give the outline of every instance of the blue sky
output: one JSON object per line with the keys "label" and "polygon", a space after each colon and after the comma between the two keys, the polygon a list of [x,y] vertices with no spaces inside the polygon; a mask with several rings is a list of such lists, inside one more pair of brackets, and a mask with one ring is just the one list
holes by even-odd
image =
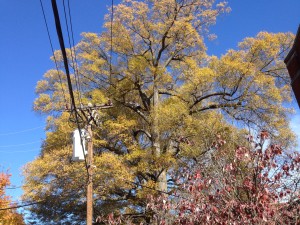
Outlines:
{"label": "blue sky", "polygon": [[[38,156],[41,142],[45,135],[43,130],[45,118],[32,111],[32,103],[36,97],[34,90],[37,82],[49,68],[53,68],[53,64],[49,59],[51,55],[51,51],[43,19],[39,0],[22,1],[12,0],[1,0],[0,5],[0,29],[1,33],[0,40],[1,45],[0,62],[0,83],[1,87],[0,102],[1,106],[0,115],[0,167],[4,170],[9,169],[12,176],[11,183],[18,186],[22,184],[21,167]],[[255,36],[259,31],[280,32],[291,32],[295,33],[300,22],[300,0],[231,0],[228,5],[233,9],[231,13],[221,16],[212,30],[219,38],[207,44],[209,54],[221,55],[231,48],[235,48],[242,39],[248,36]],[[70,0],[74,34],[76,44],[80,39],[80,32],[100,32],[102,28],[103,17],[107,10],[107,6],[111,5],[111,0],[96,0],[80,1]],[[50,1],[43,0],[52,39],[55,49],[59,48],[57,37],[54,27],[54,23]],[[300,135],[300,115],[299,111],[291,118],[292,126]],[[21,193],[20,188],[9,192],[17,200]],[[62,18],[62,5],[58,4]],[[63,1],[57,0],[59,4]],[[294,101],[293,106],[297,107]]]}

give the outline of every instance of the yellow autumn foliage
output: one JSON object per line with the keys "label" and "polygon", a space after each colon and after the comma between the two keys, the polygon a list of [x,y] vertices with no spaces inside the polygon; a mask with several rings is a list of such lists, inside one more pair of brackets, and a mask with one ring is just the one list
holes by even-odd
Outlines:
{"label": "yellow autumn foliage", "polygon": [[[218,136],[222,136],[227,142],[228,149],[244,141],[245,130],[259,131],[263,129],[271,133],[276,140],[287,147],[294,146],[294,135],[289,127],[288,119],[292,110],[286,106],[291,99],[291,89],[289,85],[289,77],[282,60],[289,50],[294,36],[290,33],[274,33],[260,32],[256,37],[246,38],[239,44],[237,49],[230,49],[220,57],[207,55],[204,39],[210,35],[209,27],[215,23],[218,15],[231,11],[226,2],[209,0],[186,0],[182,1],[166,0],[124,0],[114,8],[114,25],[110,25],[110,15],[106,16],[105,29],[101,34],[83,33],[82,40],[74,47],[79,61],[79,78],[81,89],[74,88],[75,104],[103,104],[110,100],[113,104],[113,108],[105,110],[98,110],[102,123],[99,127],[93,124],[93,133],[95,177],[95,209],[104,214],[112,212],[140,212],[145,209],[145,196],[158,190],[169,191],[167,180],[172,178],[169,172],[188,166],[194,161],[206,163],[205,154],[214,150],[213,146]],[[65,75],[62,71],[48,70],[36,88],[37,98],[34,103],[34,110],[48,116],[46,138],[42,147],[41,155],[26,166],[24,171],[26,184],[24,200],[41,200],[47,198],[48,202],[44,208],[32,207],[32,211],[44,221],[50,220],[53,215],[62,214],[66,220],[76,214],[76,221],[84,221],[83,211],[85,199],[86,172],[84,163],[76,163],[71,161],[71,132],[77,127],[74,123],[74,113],[62,112],[66,103],[70,102]],[[52,199],[58,198],[63,193],[62,198],[69,198],[66,204],[61,206]],[[61,52],[56,51],[55,56],[59,63],[59,69],[63,69]],[[85,127],[85,117],[79,111],[81,128]],[[76,87],[75,75],[71,75],[72,83]]]}

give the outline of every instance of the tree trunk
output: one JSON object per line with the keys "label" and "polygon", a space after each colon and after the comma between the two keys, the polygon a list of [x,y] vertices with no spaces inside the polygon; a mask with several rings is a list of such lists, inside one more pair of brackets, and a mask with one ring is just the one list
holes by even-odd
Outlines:
{"label": "tree trunk", "polygon": [[[160,101],[158,88],[157,83],[157,79],[155,79],[154,84],[153,104],[153,121],[152,126],[153,144],[154,152],[155,156],[160,157],[161,155],[160,136],[160,134],[158,126],[158,114],[159,116],[158,108]],[[160,174],[157,181],[157,189],[160,191],[167,191],[167,182],[166,175],[167,175],[165,170],[163,170]]]}

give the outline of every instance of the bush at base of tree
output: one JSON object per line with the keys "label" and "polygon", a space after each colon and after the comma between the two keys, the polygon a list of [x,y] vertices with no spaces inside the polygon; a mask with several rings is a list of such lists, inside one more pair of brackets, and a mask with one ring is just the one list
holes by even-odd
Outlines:
{"label": "bush at base of tree", "polygon": [[[193,164],[193,168],[186,168],[182,174],[174,180],[174,187],[168,194],[154,195],[148,196],[147,210],[144,217],[151,215],[151,224],[169,225],[174,224],[192,225],[201,224],[232,224],[237,225],[250,224],[280,225],[300,223],[300,210],[299,189],[298,184],[300,180],[298,175],[300,171],[300,154],[296,152],[288,154],[286,154],[280,145],[265,142],[269,137],[267,132],[263,131],[255,142],[250,135],[248,146],[238,146],[232,151],[226,147],[226,142],[219,137],[215,145],[216,148],[210,154],[211,163],[207,166],[198,162]],[[123,215],[119,217],[112,214],[105,218],[99,217],[98,220],[108,224],[149,224],[144,222],[136,223],[136,219]]]}

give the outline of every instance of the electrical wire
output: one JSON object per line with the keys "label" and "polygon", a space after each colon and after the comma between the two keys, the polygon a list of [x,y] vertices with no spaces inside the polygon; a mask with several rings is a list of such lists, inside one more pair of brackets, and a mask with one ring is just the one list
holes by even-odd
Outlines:
{"label": "electrical wire", "polygon": [[[13,209],[23,208],[25,207],[34,205],[43,203],[47,200],[40,200],[42,201],[38,201],[27,203],[20,203],[15,206],[6,207],[4,208],[0,208],[0,211],[12,210]],[[168,192],[161,191],[154,189],[154,188],[143,185],[138,184],[140,185],[138,186],[142,186],[142,187],[150,189],[156,191],[160,193],[167,194],[167,195],[175,197],[180,198],[187,200],[189,200],[188,198],[184,198],[184,197],[168,193]],[[65,198],[60,198],[60,201],[66,198],[70,196],[66,196]],[[135,182],[130,182],[133,183]],[[65,201],[67,201],[66,199]],[[59,200],[59,197],[58,198]]]}
{"label": "electrical wire", "polygon": [[[162,194],[166,194],[166,195],[187,200],[189,200],[190,199],[181,196],[172,194],[168,192],[163,191],[155,189],[155,188],[144,185],[138,184],[135,182],[124,179],[122,179],[126,182],[133,184],[137,186],[141,186],[141,187],[145,188],[158,192]],[[8,207],[4,208],[0,208],[0,211],[7,210],[15,209],[24,207],[33,205],[42,203],[46,201],[47,200],[43,200],[34,202],[28,203],[26,203],[15,206]],[[25,186],[18,186],[20,187],[15,187],[17,188],[21,188]]]}
{"label": "electrical wire", "polygon": [[[78,93],[78,98],[80,105],[81,103],[81,92],[79,84],[79,77],[77,71],[77,64],[75,62],[75,47],[73,42],[73,50],[72,49],[71,40],[70,35],[68,22],[68,18],[66,13],[65,0],[63,0],[63,5],[66,28],[67,28],[67,33],[69,45],[71,57],[73,70],[74,70],[75,82]],[[72,27],[71,20],[70,18],[69,22],[70,24],[70,28]],[[68,9],[69,15],[69,19],[70,17],[70,9]],[[74,50],[74,55],[73,57],[73,52]],[[68,4],[69,6],[69,3]]]}
{"label": "electrical wire", "polygon": [[[4,189],[11,190],[18,189],[26,187],[30,187],[27,185],[18,185],[20,186],[14,185],[10,185],[5,187],[4,188]],[[81,169],[78,169],[74,170],[68,173],[67,176],[70,176],[75,175],[81,172],[83,172],[83,170]],[[54,179],[49,182],[41,182],[37,184],[50,185],[56,182],[57,181],[57,177],[56,179]],[[31,189],[29,192],[35,191],[37,189],[33,188],[35,189]]]}
{"label": "electrical wire", "polygon": [[41,141],[33,141],[35,142],[21,143],[23,144],[10,145],[6,145],[0,146],[0,148],[15,147],[28,145],[38,143]]}
{"label": "electrical wire", "polygon": [[[27,150],[9,151],[10,152],[6,151],[0,151],[2,153],[10,153],[25,152],[30,152],[39,150],[42,148],[39,148],[35,149]],[[52,145],[47,145],[47,147],[53,147],[58,145],[54,144]],[[26,144],[21,144],[21,146],[24,145]],[[36,142],[37,143],[40,141]],[[32,143],[34,143],[33,141]],[[18,146],[20,146],[19,144]]]}
{"label": "electrical wire", "polygon": [[[75,118],[78,130],[79,130],[80,137],[82,149],[83,152],[84,154],[84,146],[83,141],[82,134],[79,122],[78,115],[77,107],[76,107],[71,80],[70,75],[68,64],[68,61],[65,49],[64,41],[61,27],[58,10],[57,7],[56,0],[51,0],[52,4],[53,12],[55,19],[56,28],[59,41],[63,57],[63,59],[67,77],[69,92],[71,98],[72,106],[73,106],[72,109],[74,110],[75,114]],[[84,156],[85,165],[88,177],[90,176],[87,163],[86,157],[83,153]]]}
{"label": "electrical wire", "polygon": [[[81,83],[79,77],[79,75],[98,85],[99,85],[99,83],[91,78],[79,72],[78,67],[78,62],[75,50],[75,45],[73,27],[72,18],[70,5],[70,1],[68,0],[67,0],[68,6],[68,12],[69,20],[71,35],[71,40],[72,42],[70,44],[70,38],[68,29],[68,25],[67,28],[69,41],[70,49],[72,44],[73,45],[74,53],[74,59],[72,55],[71,56],[72,58],[75,77],[76,85],[79,87],[76,89],[79,89],[79,100],[80,104],[82,102],[81,97],[82,90]],[[104,80],[101,81],[104,82],[108,84],[110,84],[111,83]],[[64,11],[65,13],[65,8]],[[66,19],[66,14],[65,17]]]}
{"label": "electrical wire", "polygon": [[[130,184],[151,190],[155,191],[161,194],[163,194],[174,197],[186,200],[190,200],[189,199],[182,196],[176,195],[169,192],[158,190],[152,187],[150,187],[146,185],[140,184],[136,182],[122,178],[120,179],[129,184]],[[18,203],[14,203],[18,205],[14,206],[13,206],[2,208],[0,208],[0,211],[9,210],[14,209],[21,208],[33,205],[42,203],[46,201],[47,200],[42,200],[40,201],[32,202]],[[26,185],[22,185],[24,186],[9,186],[4,189],[16,189],[25,187],[29,187]],[[48,183],[44,183],[46,184],[50,184],[57,180],[53,180]],[[107,172],[101,171],[101,173],[108,174],[112,174]],[[77,171],[74,171],[74,173],[77,173]],[[67,198],[68,198],[68,196],[64,197]]]}
{"label": "electrical wire", "polygon": [[0,133],[0,136],[5,136],[17,134],[23,133],[39,129],[45,127],[43,126],[38,126],[40,127],[36,127],[23,130],[19,131],[4,133]]}
{"label": "electrical wire", "polygon": [[109,64],[110,70],[110,82],[112,85],[112,61],[113,45],[113,28],[114,12],[114,0],[111,0],[111,19],[110,23],[111,21],[110,32],[110,60]]}
{"label": "electrical wire", "polygon": [[[11,190],[20,189],[26,187],[30,187],[27,185],[18,185],[20,186],[14,185],[10,185],[5,187],[2,189]],[[81,170],[77,170],[73,171],[69,173],[68,172],[68,176],[72,175],[77,174],[80,172],[84,172]],[[43,182],[37,184],[40,184],[47,185],[52,184],[57,180],[55,179],[54,179],[49,182]],[[37,190],[35,188],[29,191],[29,192]]]}
{"label": "electrical wire", "polygon": [[4,188],[7,190],[12,190],[19,189],[24,187],[28,187],[24,185],[25,186],[9,186]]}
{"label": "electrical wire", "polygon": [[[164,194],[175,197],[185,199],[184,197],[176,195],[173,194],[165,191],[158,190],[152,187],[145,185],[132,181],[129,180],[124,178],[119,178],[123,181],[129,184],[133,184],[133,185],[148,189],[155,191],[159,193]],[[27,185],[16,186],[12,185],[5,188],[6,189],[16,189],[20,188],[27,187]],[[111,173],[103,171],[102,171],[98,174],[107,174],[111,175]],[[77,171],[73,171],[70,175],[75,174],[82,171],[79,170]],[[54,180],[48,183],[42,183],[45,184],[50,184],[56,180]],[[105,185],[100,185],[103,186]],[[100,186],[99,184],[98,186]]]}
{"label": "electrical wire", "polygon": [[34,152],[40,150],[40,148],[36,149],[26,150],[12,151],[0,151],[0,153],[21,153]]}
{"label": "electrical wire", "polygon": [[[13,205],[8,207],[0,208],[0,211],[2,211],[14,209],[21,208],[25,207],[42,203],[46,201],[46,199],[43,200],[31,202],[14,202],[12,203]],[[29,187],[26,185],[22,185],[24,186],[13,186],[7,187],[4,189],[16,189],[25,187]],[[63,198],[59,197],[58,196],[58,200],[59,198],[61,199],[59,200],[64,199],[71,197],[72,196],[64,196]],[[50,184],[55,183],[53,182],[57,180],[53,180],[48,183],[42,183],[45,184]],[[74,172],[70,174],[74,174],[78,172],[78,171],[73,171]],[[32,189],[30,192],[35,190],[36,189]],[[82,188],[81,184],[79,187],[80,188]],[[17,205],[14,205],[15,203]],[[80,171],[79,169],[79,173]],[[50,197],[49,195],[48,197]]]}
{"label": "electrical wire", "polygon": [[[0,211],[12,210],[13,209],[23,208],[29,206],[35,205],[43,203],[47,201],[46,199],[43,200],[31,202],[20,202],[16,203],[18,202],[13,203],[17,205],[13,205],[8,207],[0,208]],[[65,202],[69,200],[67,199],[73,196],[71,195],[69,196],[63,196],[65,197],[58,196],[56,197],[56,201]],[[46,197],[50,197],[52,196],[48,196]]]}
{"label": "electrical wire", "polygon": [[42,0],[40,0],[40,3],[43,15],[44,21],[46,28],[48,36],[48,37],[50,44],[52,53],[56,68],[60,83],[61,88],[63,95],[64,100],[66,105],[68,104],[67,101],[65,94],[65,92],[63,86],[62,79],[58,68],[58,64],[54,53],[54,50],[50,34],[48,25],[43,5]]}
{"label": "electrical wire", "polygon": [[[16,202],[12,204],[16,204],[17,205],[13,205],[8,207],[0,208],[0,211],[12,210],[13,209],[23,208],[29,206],[43,203],[47,201],[45,198],[44,200],[29,202]],[[58,196],[57,195],[56,200],[60,200],[61,201],[65,199],[67,200],[64,201],[69,201],[66,199],[73,196],[66,196],[62,197]],[[50,197],[49,195],[48,197]]]}
{"label": "electrical wire", "polygon": [[[72,17],[71,14],[70,1],[68,0],[68,10],[70,25],[71,35],[74,52],[75,66],[75,72],[77,73],[78,85],[80,93],[82,92],[79,76],[78,65],[78,63],[75,50],[74,31],[73,33]],[[81,104],[81,100],[80,98],[80,102]]]}
{"label": "electrical wire", "polygon": [[1,211],[16,209],[21,208],[33,205],[40,204],[44,202],[45,202],[45,200],[41,200],[41,201],[32,202],[30,203],[26,203],[14,206],[7,207],[3,208],[0,208],[0,212]]}

